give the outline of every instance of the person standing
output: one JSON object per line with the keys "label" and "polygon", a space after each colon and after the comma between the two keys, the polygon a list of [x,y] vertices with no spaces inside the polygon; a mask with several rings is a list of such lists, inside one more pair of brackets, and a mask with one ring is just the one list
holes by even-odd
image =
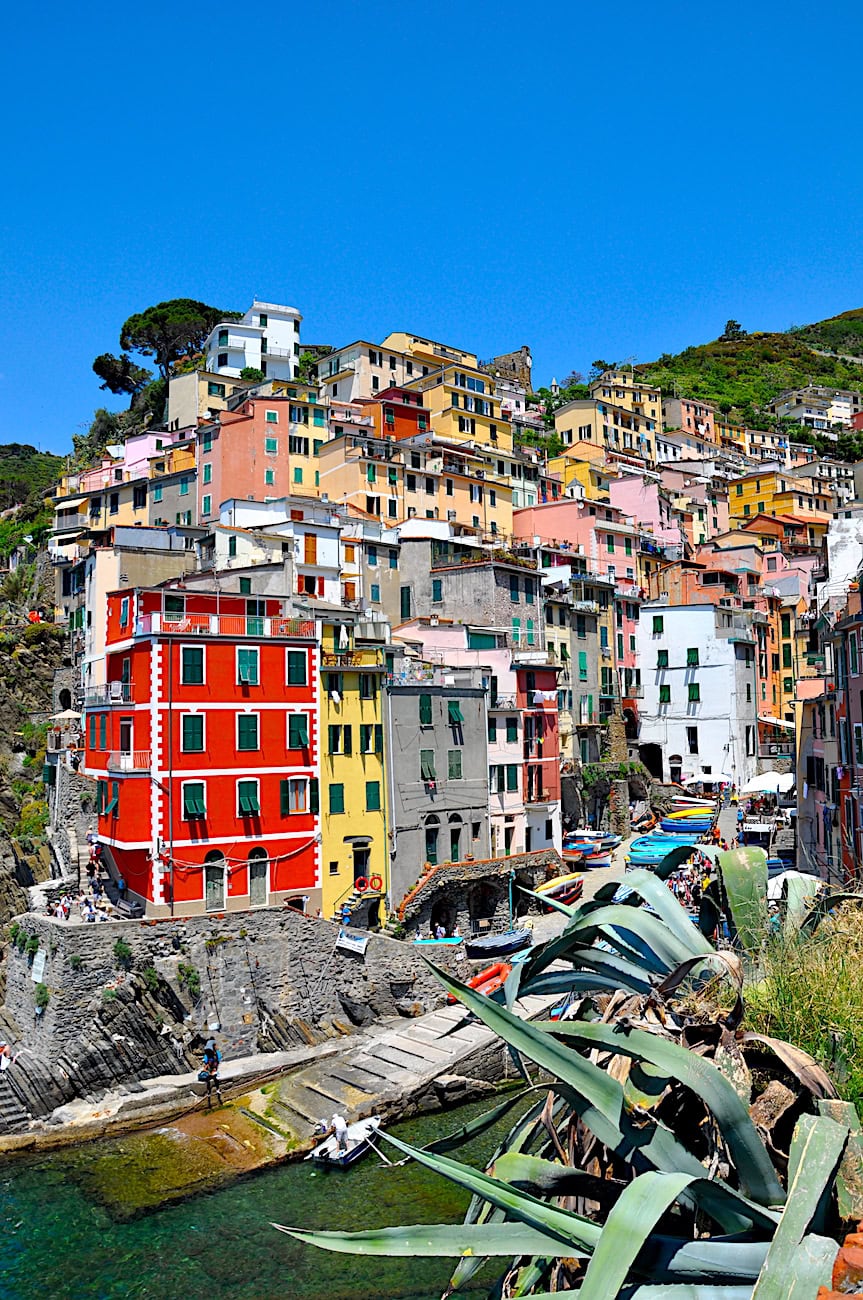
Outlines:
{"label": "person standing", "polygon": [[203,1055],[203,1068],[201,1072],[207,1085],[207,1099],[208,1109],[212,1104],[212,1092],[214,1087],[220,1104],[223,1104],[220,1088],[219,1067],[222,1058],[214,1039],[210,1038],[206,1042]]}
{"label": "person standing", "polygon": [[348,1127],[345,1119],[341,1114],[337,1113],[332,1116],[332,1126],[338,1149],[339,1154],[346,1154],[348,1141]]}

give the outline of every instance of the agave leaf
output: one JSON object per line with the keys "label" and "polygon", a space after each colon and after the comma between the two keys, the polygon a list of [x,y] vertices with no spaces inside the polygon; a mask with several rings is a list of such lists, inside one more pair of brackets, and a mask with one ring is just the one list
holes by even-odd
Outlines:
{"label": "agave leaf", "polygon": [[435,1140],[425,1145],[424,1150],[436,1153],[441,1153],[456,1149],[486,1131],[493,1126],[511,1110],[525,1099],[531,1090],[526,1089],[520,1091],[446,1136]]}
{"label": "agave leaf", "polygon": [[[719,1285],[711,1283],[679,1283],[658,1285],[646,1284],[625,1287],[620,1293],[620,1300],[751,1300],[753,1287],[749,1284],[737,1285]],[[532,1292],[530,1300],[556,1300],[560,1293]],[[578,1287],[569,1292],[576,1296],[582,1293]]]}
{"label": "agave leaf", "polygon": [[689,919],[684,909],[664,882],[658,879],[654,873],[643,869],[637,869],[628,873],[625,883],[633,892],[653,909],[681,943],[688,948],[690,955],[713,954],[714,948]]}
{"label": "agave leaf", "polygon": [[838,891],[830,893],[824,891],[818,898],[813,908],[804,918],[799,928],[802,934],[811,934],[815,932],[820,924],[830,913],[834,908],[847,901],[854,901],[863,902],[863,893],[852,891]]}
{"label": "agave leaf", "polygon": [[763,850],[755,846],[721,852],[717,857],[727,898],[740,943],[747,952],[754,953],[760,948],[766,934],[767,918],[767,859]]}
{"label": "agave leaf", "polygon": [[578,934],[585,942],[591,942],[597,932],[616,948],[621,949],[626,957],[634,951],[647,968],[665,976],[688,957],[694,955],[691,948],[684,943],[657,917],[646,911],[623,904],[606,904],[588,916],[583,923],[578,923],[567,930],[567,934]]}
{"label": "agave leaf", "polygon": [[735,954],[724,951],[714,950],[709,953],[689,958],[683,962],[665,979],[657,987],[656,991],[664,996],[674,991],[695,968],[707,962],[711,962],[725,967],[725,971],[732,979],[739,991],[743,984],[743,968],[739,957]]}
{"label": "agave leaf", "polygon": [[527,984],[529,980],[540,973],[557,960],[567,958],[570,951],[580,946],[581,940],[573,935],[572,928],[603,905],[595,900],[588,900],[575,908],[575,914],[561,934],[535,947],[525,961],[516,964],[507,980],[507,1005],[510,1009],[516,1000],[521,986]]}
{"label": "agave leaf", "polygon": [[739,1040],[744,1044],[759,1042],[771,1050],[792,1074],[817,1098],[836,1099],[838,1094],[832,1081],[822,1067],[805,1051],[786,1042],[754,1031],[746,1031]]}
{"label": "agave leaf", "polygon": [[852,1103],[829,1099],[819,1099],[816,1104],[819,1113],[825,1115],[849,1129],[849,1137],[836,1179],[837,1207],[840,1219],[844,1221],[859,1221],[863,1215],[863,1130],[856,1108]]}
{"label": "agave leaf", "polygon": [[820,1285],[829,1285],[832,1267],[838,1250],[837,1242],[808,1233],[813,1221],[820,1220],[848,1137],[848,1129],[825,1116],[802,1115],[795,1129],[789,1159],[789,1185],[787,1202],[753,1292],[753,1300],[810,1300]]}
{"label": "agave leaf", "polygon": [[411,1256],[478,1257],[480,1261],[491,1256],[546,1255],[553,1257],[578,1257],[580,1252],[557,1238],[518,1222],[508,1221],[500,1223],[476,1224],[422,1224],[391,1228],[372,1229],[356,1232],[318,1231],[288,1227],[278,1224],[272,1226],[307,1244],[338,1253],[384,1256]]}
{"label": "agave leaf", "polygon": [[821,880],[813,876],[794,875],[785,877],[783,884],[783,892],[785,900],[785,916],[783,926],[783,931],[787,938],[795,935],[799,930],[821,885]]}
{"label": "agave leaf", "polygon": [[522,885],[517,885],[517,887],[522,893],[537,900],[543,904],[550,907],[564,915],[570,918],[576,916],[578,910],[577,907],[570,904],[564,904],[549,896],[535,892]]}
{"label": "agave leaf", "polygon": [[652,1234],[659,1220],[692,1181],[690,1175],[650,1172],[640,1175],[628,1185],[607,1216],[600,1240],[591,1257],[579,1293],[586,1300],[614,1300],[624,1282],[645,1242]]}
{"label": "agave leaf", "polygon": [[536,1028],[579,1042],[589,1048],[600,1046],[624,1055],[645,1060],[696,1093],[713,1114],[727,1144],[742,1187],[747,1196],[762,1205],[782,1205],[784,1195],[768,1155],[745,1106],[731,1084],[710,1061],[657,1035],[621,1024],[537,1021]]}
{"label": "agave leaf", "polygon": [[589,1174],[585,1170],[535,1156],[512,1152],[505,1152],[491,1165],[490,1172],[518,1189],[539,1197],[550,1196],[580,1196],[608,1205],[613,1203],[620,1195],[626,1184]]}
{"label": "agave leaf", "polygon": [[674,871],[691,857],[698,845],[679,845],[668,853],[655,868],[655,875],[664,882]]}
{"label": "agave leaf", "polygon": [[[506,1042],[515,1044],[522,1053],[555,1076],[550,1086],[569,1103],[598,1140],[623,1159],[634,1163],[638,1169],[657,1168],[669,1172],[687,1172],[699,1177],[704,1173],[703,1166],[664,1126],[648,1115],[639,1116],[638,1123],[626,1112],[622,1086],[608,1074],[579,1053],[570,1051],[535,1024],[523,1021],[424,959],[445,988],[456,996],[484,1023]],[[726,1231],[741,1231],[751,1221],[751,1214],[720,1212],[714,1216]],[[652,1042],[661,1042],[654,1035],[645,1035]],[[677,1049],[687,1058],[693,1054]],[[746,1119],[755,1132],[747,1114]]]}
{"label": "agave leaf", "polygon": [[[522,986],[520,996],[539,996],[580,992],[600,991],[614,992],[621,988],[634,992],[649,992],[652,986],[645,980],[641,982],[642,987],[632,987],[632,984],[621,977],[590,970],[556,970],[539,975],[526,986]],[[500,989],[490,996],[499,1003],[504,1003],[505,989]]]}

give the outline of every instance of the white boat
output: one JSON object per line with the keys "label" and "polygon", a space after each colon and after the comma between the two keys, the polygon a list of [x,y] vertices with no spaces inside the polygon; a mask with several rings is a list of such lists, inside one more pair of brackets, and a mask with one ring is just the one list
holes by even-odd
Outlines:
{"label": "white boat", "polygon": [[356,1162],[370,1149],[369,1140],[380,1128],[382,1120],[380,1116],[373,1116],[348,1125],[347,1130],[346,1148],[340,1151],[336,1137],[333,1133],[304,1157],[324,1165],[345,1168]]}

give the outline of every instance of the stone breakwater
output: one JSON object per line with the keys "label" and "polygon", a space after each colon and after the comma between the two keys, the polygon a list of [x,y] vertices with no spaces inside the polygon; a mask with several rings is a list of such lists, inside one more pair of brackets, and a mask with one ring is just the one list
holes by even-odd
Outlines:
{"label": "stone breakwater", "polygon": [[[21,932],[6,952],[6,1003],[0,1015],[0,1033],[13,1044],[17,1061],[2,1077],[4,1097],[0,1097],[0,1127],[5,1109],[8,1128],[24,1115],[42,1116],[73,1099],[156,1075],[184,1073],[194,1066],[204,1037],[214,1032],[226,1059],[318,1043],[387,1018],[418,1016],[444,1003],[441,988],[412,945],[378,935],[370,936],[364,957],[335,949],[337,930],[331,923],[285,909],[150,922],[137,920],[76,927],[32,913],[17,919]],[[447,964],[453,953],[437,948],[434,960]]]}

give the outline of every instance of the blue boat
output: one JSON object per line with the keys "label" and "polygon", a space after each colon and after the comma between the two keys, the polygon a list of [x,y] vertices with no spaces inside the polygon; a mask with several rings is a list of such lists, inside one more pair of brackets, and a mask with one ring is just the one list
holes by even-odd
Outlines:
{"label": "blue boat", "polygon": [[467,940],[465,946],[466,955],[471,959],[482,959],[508,956],[530,945],[533,940],[531,931],[523,929]]}

